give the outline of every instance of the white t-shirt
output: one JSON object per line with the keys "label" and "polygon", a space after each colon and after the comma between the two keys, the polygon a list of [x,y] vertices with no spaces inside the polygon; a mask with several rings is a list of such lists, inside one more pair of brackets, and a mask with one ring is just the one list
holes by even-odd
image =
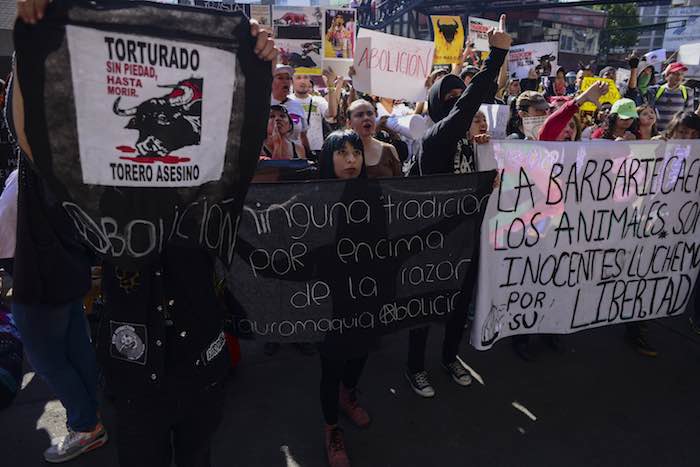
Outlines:
{"label": "white t-shirt", "polygon": [[305,98],[299,98],[290,94],[290,100],[297,102],[301,105],[304,111],[304,119],[307,126],[307,136],[311,151],[320,151],[324,142],[323,133],[323,119],[327,118],[329,106],[327,101],[323,97],[317,96],[309,96]]}
{"label": "white t-shirt", "polygon": [[287,110],[294,124],[293,132],[291,136],[292,140],[300,143],[300,137],[301,133],[307,130],[307,126],[305,118],[305,113],[302,105],[298,102],[293,100],[288,97],[281,101],[278,100],[271,96],[271,105],[283,105]]}

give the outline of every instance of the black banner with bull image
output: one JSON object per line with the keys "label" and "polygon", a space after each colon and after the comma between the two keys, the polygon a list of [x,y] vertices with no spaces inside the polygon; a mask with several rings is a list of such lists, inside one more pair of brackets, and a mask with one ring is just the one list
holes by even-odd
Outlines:
{"label": "black banner with bull image", "polygon": [[267,121],[267,112],[258,105],[269,100],[271,81],[271,64],[255,58],[249,24],[244,14],[146,2],[86,1],[56,0],[49,5],[45,19],[33,26],[18,22],[15,32],[18,73],[25,101],[26,129],[36,168],[68,213],[83,240],[101,257],[132,269],[158,256],[168,242],[207,249],[230,264],[235,243],[237,220],[250,179],[254,172]]}
{"label": "black banner with bull image", "polygon": [[240,336],[275,341],[322,341],[328,333],[352,340],[361,340],[443,318],[457,307],[467,306],[459,300],[462,291],[473,288],[480,228],[496,172],[483,172],[473,174],[367,180],[302,182],[251,185],[241,217],[236,254],[230,270],[228,286],[240,308],[235,325]]}

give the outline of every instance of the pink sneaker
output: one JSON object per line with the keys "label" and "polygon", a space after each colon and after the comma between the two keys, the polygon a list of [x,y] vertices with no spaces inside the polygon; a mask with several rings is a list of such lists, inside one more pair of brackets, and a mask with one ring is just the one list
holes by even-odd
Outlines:
{"label": "pink sneaker", "polygon": [[325,431],[326,443],[326,449],[328,461],[330,467],[351,467],[349,459],[345,448],[343,432],[337,425],[326,425]]}
{"label": "pink sneaker", "polygon": [[339,403],[340,408],[344,414],[354,422],[358,427],[363,428],[367,427],[370,423],[371,419],[366,410],[359,406],[355,389],[351,390],[347,388],[342,384],[340,386]]}

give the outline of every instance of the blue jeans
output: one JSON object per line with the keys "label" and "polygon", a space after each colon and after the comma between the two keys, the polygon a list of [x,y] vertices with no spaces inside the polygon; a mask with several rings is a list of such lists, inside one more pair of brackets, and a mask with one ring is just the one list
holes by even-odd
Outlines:
{"label": "blue jeans", "polygon": [[87,325],[81,299],[66,304],[57,306],[45,305],[26,305],[14,303],[12,309],[15,321],[24,345],[25,352],[35,370],[49,385],[66,409],[68,427],[75,431],[92,431],[97,423],[97,367],[95,353],[89,339]]}

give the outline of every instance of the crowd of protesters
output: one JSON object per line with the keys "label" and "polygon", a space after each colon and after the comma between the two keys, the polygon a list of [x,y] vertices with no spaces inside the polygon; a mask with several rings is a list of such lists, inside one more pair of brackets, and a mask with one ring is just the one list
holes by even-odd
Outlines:
{"label": "crowd of protesters", "polygon": [[[103,445],[108,437],[98,409],[98,371],[103,373],[117,409],[118,454],[121,466],[168,466],[174,453],[177,466],[210,466],[210,441],[222,418],[225,378],[230,365],[231,340],[224,332],[226,302],[211,278],[215,276],[214,262],[206,252],[169,246],[155,265],[134,273],[106,263],[99,270],[104,316],[92,342],[85,319],[86,299],[93,288],[94,259],[77,239],[72,224],[31,164],[35,155],[27,141],[21,87],[15,75],[2,84],[1,102],[5,118],[0,121],[0,143],[7,147],[8,160],[18,155],[18,167],[3,172],[0,223],[0,408],[10,405],[20,388],[23,353],[67,409],[68,435],[43,455],[48,462],[61,463]],[[363,95],[352,87],[352,76],[338,76],[327,69],[321,78],[297,74],[291,66],[275,65],[277,51],[269,33],[253,22],[251,30],[258,59],[272,62],[273,79],[269,107],[269,122],[260,154],[261,165],[270,160],[304,160],[322,180],[466,173],[478,170],[476,145],[489,143],[491,135],[481,104],[502,104],[510,107],[506,138],[546,141],[700,139],[700,114],[692,88],[683,83],[687,67],[671,60],[660,73],[633,54],[629,58],[630,78],[619,101],[601,104],[609,85],[600,80],[581,90],[582,79],[595,73],[589,66],[571,72],[559,67],[549,76],[536,66],[524,80],[507,76],[506,59],[511,42],[502,16],[499,28],[488,33],[490,52],[483,64],[466,50],[463,61],[450,70],[438,69],[426,78],[426,102],[403,102],[380,96]],[[325,423],[325,447],[330,467],[348,467],[350,462],[338,416],[341,412],[362,429],[370,425],[370,416],[360,403],[357,388],[373,342],[357,342],[337,337],[316,346],[299,342],[302,354],[320,354],[320,407]],[[453,312],[445,322],[441,364],[456,385],[469,386],[473,380],[458,355],[474,291],[465,287]],[[429,326],[410,330],[405,377],[415,394],[428,398],[436,395],[425,362]],[[631,324],[626,327],[626,338],[643,356],[657,356],[644,324]],[[29,23],[40,21],[47,1],[18,1],[20,18]],[[425,120],[426,132],[419,136],[401,131],[400,119],[411,116]],[[511,339],[516,354],[526,361],[536,360],[526,335]],[[135,366],[113,356],[114,336],[127,346],[128,359],[140,362],[146,345],[149,358]],[[357,3],[361,16],[374,17],[374,0]],[[597,76],[614,79],[616,69],[605,66]],[[543,336],[555,350],[564,344],[554,336]],[[478,254],[466,275],[471,278],[478,272]],[[271,342],[264,351],[272,356],[280,346]],[[594,103],[595,112],[581,112],[583,103]],[[693,331],[700,333],[699,324],[691,317]]]}

